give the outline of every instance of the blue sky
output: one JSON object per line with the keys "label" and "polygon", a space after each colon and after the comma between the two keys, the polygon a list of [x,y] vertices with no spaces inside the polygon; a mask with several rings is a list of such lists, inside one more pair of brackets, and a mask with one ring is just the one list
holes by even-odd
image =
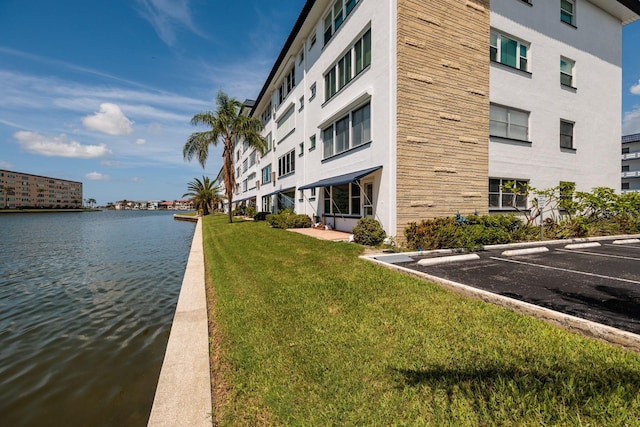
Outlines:
{"label": "blue sky", "polygon": [[[205,170],[196,162],[184,162],[181,150],[189,134],[197,129],[188,122],[195,113],[214,108],[214,97],[219,89],[241,100],[256,97],[299,13],[306,0],[248,0],[233,2],[217,0],[0,0],[0,168],[84,182],[84,198],[95,198],[99,204],[120,200],[173,200],[181,197],[189,181],[204,174],[215,177],[220,168],[221,149],[212,149]],[[640,133],[640,22],[623,29],[623,133]]]}

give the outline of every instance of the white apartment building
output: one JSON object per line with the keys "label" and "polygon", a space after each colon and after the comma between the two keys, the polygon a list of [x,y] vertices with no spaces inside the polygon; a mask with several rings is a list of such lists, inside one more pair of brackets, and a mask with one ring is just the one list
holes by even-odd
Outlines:
{"label": "white apartment building", "polygon": [[640,192],[640,134],[633,134],[631,135],[626,135],[622,137],[622,154],[621,177],[621,189],[623,193],[630,192]]}
{"label": "white apartment building", "polygon": [[418,0],[308,0],[255,102],[250,102],[251,114],[262,119],[269,150],[262,156],[239,142],[234,156],[237,185],[233,204],[252,204],[261,212],[289,207],[339,230],[350,231],[361,217],[377,217],[389,235],[401,236],[408,222],[448,215],[512,211],[513,202],[524,208],[530,202],[501,192],[500,184],[506,180],[525,181],[538,188],[553,187],[564,181],[574,183],[577,190],[587,191],[596,186],[618,187],[620,126],[622,26],[640,18],[640,3],[636,0],[491,0],[448,0],[425,2]]}

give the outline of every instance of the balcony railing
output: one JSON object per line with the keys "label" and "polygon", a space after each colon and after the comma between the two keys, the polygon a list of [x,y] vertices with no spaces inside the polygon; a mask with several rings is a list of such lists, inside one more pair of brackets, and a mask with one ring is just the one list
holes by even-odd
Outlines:
{"label": "balcony railing", "polygon": [[627,160],[640,159],[640,152],[636,152],[632,153],[627,153],[620,155],[622,156],[622,160]]}
{"label": "balcony railing", "polygon": [[640,177],[640,171],[627,171],[625,172],[621,172],[621,177],[624,178],[635,178]]}

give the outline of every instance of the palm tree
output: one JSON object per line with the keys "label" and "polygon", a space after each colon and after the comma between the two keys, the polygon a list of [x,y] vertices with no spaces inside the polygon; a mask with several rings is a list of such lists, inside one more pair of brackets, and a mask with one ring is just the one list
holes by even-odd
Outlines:
{"label": "palm tree", "polygon": [[204,175],[202,181],[196,178],[188,184],[188,188],[189,192],[185,193],[182,197],[190,197],[194,204],[195,209],[203,212],[203,215],[207,215],[213,210],[213,204],[218,202],[219,198],[218,189],[211,180]]}
{"label": "palm tree", "polygon": [[4,193],[5,197],[4,204],[4,208],[8,208],[8,199],[9,193],[10,193],[14,191],[14,188],[10,186],[4,186],[3,185],[2,190]]}
{"label": "palm tree", "polygon": [[86,198],[86,203],[89,204],[89,205],[92,209],[93,207],[96,203],[96,200],[93,198],[88,198],[87,200]]}
{"label": "palm tree", "polygon": [[211,130],[192,133],[185,144],[183,150],[183,155],[185,159],[190,161],[195,156],[204,169],[208,155],[209,145],[217,146],[220,141],[224,144],[222,173],[224,182],[226,195],[229,205],[228,214],[229,224],[233,220],[231,206],[235,187],[234,162],[233,152],[237,141],[241,141],[258,150],[263,154],[266,149],[266,143],[260,133],[264,127],[260,119],[243,114],[244,104],[234,98],[229,98],[224,92],[219,91],[216,98],[217,108],[216,112],[208,111],[194,115],[190,122],[194,125],[207,125]]}

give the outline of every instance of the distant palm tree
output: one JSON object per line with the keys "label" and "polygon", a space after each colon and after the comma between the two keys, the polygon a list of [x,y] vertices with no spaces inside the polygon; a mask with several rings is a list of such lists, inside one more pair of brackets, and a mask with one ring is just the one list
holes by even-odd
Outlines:
{"label": "distant palm tree", "polygon": [[87,200],[86,198],[86,203],[90,205],[89,206],[93,208],[93,207],[96,203],[96,200],[93,198],[88,198]]}
{"label": "distant palm tree", "polygon": [[194,125],[207,125],[211,130],[192,133],[185,144],[183,150],[183,155],[185,159],[190,161],[195,156],[204,169],[208,155],[209,145],[217,146],[220,141],[224,144],[222,174],[229,207],[228,212],[228,219],[230,224],[233,218],[231,207],[235,187],[234,162],[233,154],[236,142],[241,140],[249,146],[258,150],[263,154],[266,149],[266,142],[260,134],[263,128],[261,120],[257,118],[243,115],[244,104],[234,98],[230,98],[221,90],[217,95],[217,110],[204,112],[194,115],[190,122]]}
{"label": "distant palm tree", "polygon": [[2,190],[5,196],[4,204],[4,208],[8,208],[8,197],[10,192],[11,194],[14,190],[14,188],[10,186],[4,186],[3,185]]}
{"label": "distant palm tree", "polygon": [[214,203],[218,203],[220,199],[218,192],[218,187],[214,185],[214,181],[211,181],[208,177],[203,176],[202,181],[196,178],[188,184],[188,188],[189,192],[185,193],[182,197],[190,197],[194,204],[194,206],[198,211],[202,211],[203,215],[207,215],[212,212]]}

